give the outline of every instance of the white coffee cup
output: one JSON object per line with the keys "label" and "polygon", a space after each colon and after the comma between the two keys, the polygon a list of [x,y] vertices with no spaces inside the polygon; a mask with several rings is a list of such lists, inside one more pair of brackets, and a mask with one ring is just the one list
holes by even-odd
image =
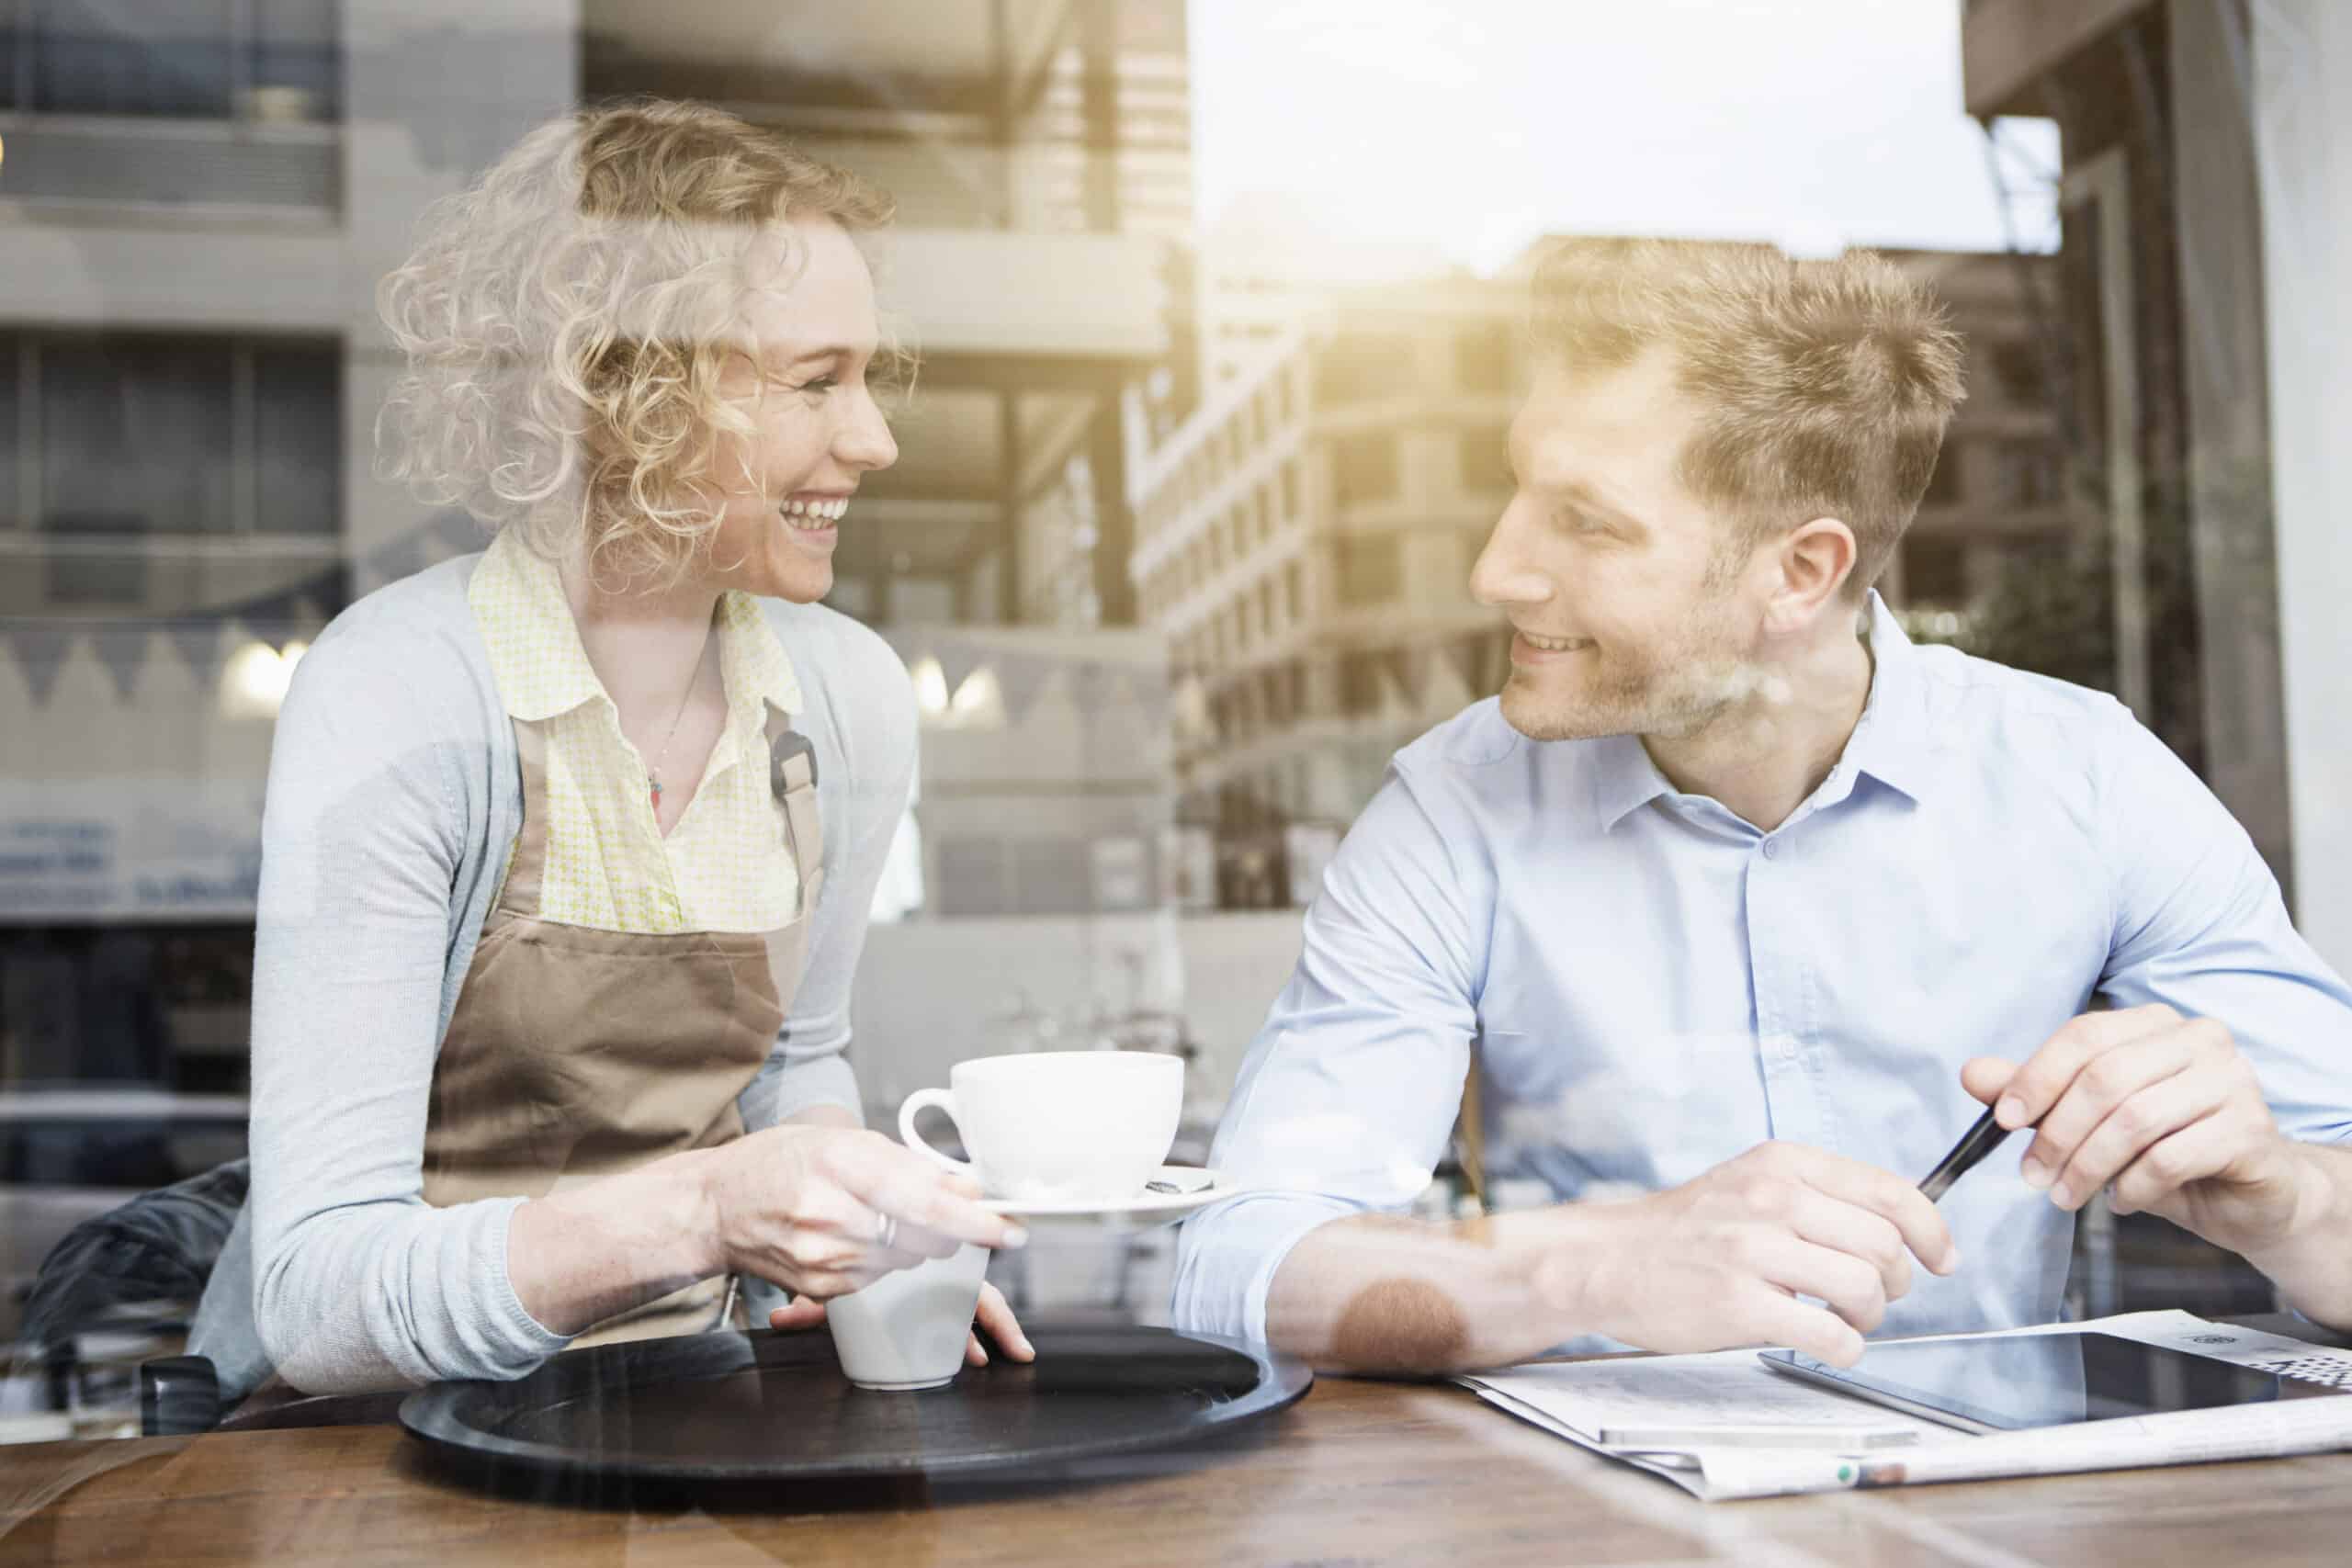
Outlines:
{"label": "white coffee cup", "polygon": [[933,1259],[887,1274],[860,1291],[826,1303],[826,1319],[842,1369],[854,1385],[872,1391],[904,1392],[945,1386],[960,1370],[986,1270],[989,1249],[967,1244],[950,1258]]}
{"label": "white coffee cup", "polygon": [[[898,1122],[902,1141],[949,1168],[976,1174],[987,1196],[1020,1202],[1115,1202],[1136,1196],[1164,1163],[1177,1131],[1182,1105],[1183,1063],[1178,1056],[1144,1052],[1105,1050],[1027,1053],[970,1059],[951,1067],[950,1088],[920,1089],[902,1104]],[[936,1105],[954,1120],[972,1162],[957,1162],[925,1143],[915,1129],[917,1112]]]}

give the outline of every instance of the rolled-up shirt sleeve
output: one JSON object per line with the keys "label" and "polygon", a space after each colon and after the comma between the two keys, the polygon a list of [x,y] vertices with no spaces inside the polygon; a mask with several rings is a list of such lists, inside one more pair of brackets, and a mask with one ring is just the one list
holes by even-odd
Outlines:
{"label": "rolled-up shirt sleeve", "polygon": [[2107,863],[2113,868],[2111,948],[2100,991],[2119,1008],[2162,1002],[2186,1016],[2210,1018],[2228,1027],[2256,1073],[2279,1126],[2290,1138],[2339,1145],[2352,1143],[2352,990],[2294,930],[2278,884],[2242,826],[2185,764],[2119,705],[2103,745],[2098,820],[2107,835]]}
{"label": "rolled-up shirt sleeve", "polygon": [[1428,1185],[1456,1117],[1476,1029],[1495,884],[1485,840],[1447,790],[1442,758],[1407,750],[1342,843],[1305,919],[1296,967],[1246,1056],[1212,1151],[1212,1166],[1249,1191],[1193,1216],[1181,1230],[1170,1318],[1178,1328],[1263,1341],[1268,1294],[1285,1257],[1313,1229],[1348,1213],[1404,1209]]}

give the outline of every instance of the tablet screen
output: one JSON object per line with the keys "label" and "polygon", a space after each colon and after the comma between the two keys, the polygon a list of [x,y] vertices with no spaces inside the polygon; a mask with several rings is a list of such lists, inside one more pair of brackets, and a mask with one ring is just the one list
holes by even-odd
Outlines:
{"label": "tablet screen", "polygon": [[1766,1352],[1767,1359],[1795,1366],[1868,1398],[1872,1392],[1951,1413],[1992,1427],[2014,1429],[2273,1401],[2281,1395],[2278,1375],[2097,1332],[1870,1345],[1854,1369],[1842,1370],[1792,1351]]}

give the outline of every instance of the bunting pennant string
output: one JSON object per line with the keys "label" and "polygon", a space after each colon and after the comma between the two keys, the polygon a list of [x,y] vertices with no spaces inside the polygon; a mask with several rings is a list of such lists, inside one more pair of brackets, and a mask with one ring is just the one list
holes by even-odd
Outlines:
{"label": "bunting pennant string", "polygon": [[1008,723],[1017,725],[1024,721],[1034,708],[1054,670],[1054,661],[1037,656],[1016,653],[1001,653],[991,660]]}
{"label": "bunting pennant string", "polygon": [[6,636],[13,655],[29,688],[36,707],[45,707],[71,647],[74,629],[71,623],[33,618],[19,618],[7,625]]}
{"label": "bunting pennant string", "polygon": [[457,554],[481,548],[485,543],[482,525],[469,513],[457,509],[446,509],[435,515],[427,525],[441,541]]}
{"label": "bunting pennant string", "polygon": [[100,624],[91,627],[91,639],[99,660],[111,678],[119,698],[128,702],[145,662],[152,627],[150,623],[125,621]]}
{"label": "bunting pennant string", "polygon": [[942,637],[934,642],[931,651],[941,666],[946,692],[952,699],[976,667],[984,661],[982,651],[967,638]]}
{"label": "bunting pennant string", "polygon": [[221,631],[225,623],[212,618],[165,622],[161,628],[191,672],[199,690],[209,690],[223,660]]}

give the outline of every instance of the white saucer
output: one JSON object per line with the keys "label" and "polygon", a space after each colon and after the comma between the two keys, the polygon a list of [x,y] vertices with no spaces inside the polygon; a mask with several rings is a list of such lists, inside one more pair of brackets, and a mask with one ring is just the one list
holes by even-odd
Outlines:
{"label": "white saucer", "polygon": [[984,1207],[1033,1226],[1039,1224],[1101,1225],[1114,1228],[1142,1228],[1171,1223],[1210,1204],[1235,1195],[1243,1190],[1213,1169],[1185,1166],[1159,1167],[1152,1179],[1169,1182],[1180,1190],[1172,1194],[1142,1190],[1120,1200],[1018,1201],[1005,1199],[982,1198]]}

